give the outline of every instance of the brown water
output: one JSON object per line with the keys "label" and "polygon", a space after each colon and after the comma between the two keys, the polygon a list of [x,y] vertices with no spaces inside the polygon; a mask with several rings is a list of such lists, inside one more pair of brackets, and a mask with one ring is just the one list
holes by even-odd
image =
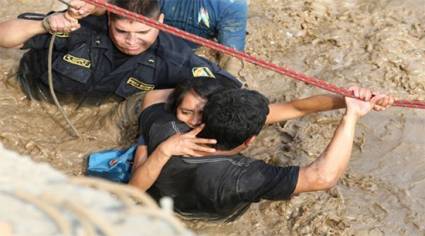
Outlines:
{"label": "brown water", "polygon": [[[425,99],[425,2],[421,0],[350,0],[342,1],[328,0],[304,1],[274,0],[251,0],[250,5],[247,50],[251,54],[342,86],[357,84],[394,94],[400,98],[413,99]],[[246,214],[231,224],[197,222],[187,222],[195,231],[208,235],[401,235],[425,235],[425,229],[425,166],[425,143],[423,136],[425,129],[425,111],[391,107],[388,111],[368,115],[359,123],[353,156],[348,172],[335,188],[328,192],[303,194],[285,202],[264,201],[252,205]],[[10,148],[22,153],[31,155],[37,161],[48,162],[68,174],[81,175],[87,153],[117,145],[103,129],[95,129],[98,119],[114,105],[106,104],[99,108],[81,108],[77,110],[73,104],[64,107],[83,136],[82,140],[72,138],[62,117],[52,105],[27,101],[13,81],[14,74],[21,51],[0,49],[0,141]],[[282,124],[268,127],[262,132],[256,145],[246,153],[251,156],[276,164],[305,164],[315,159],[328,143],[339,120],[341,111],[314,115]],[[323,92],[304,84],[251,65],[246,65],[241,74],[248,83],[249,87],[260,90],[276,102]],[[10,18],[21,12],[36,9],[50,9],[52,1],[24,1],[0,0],[2,19]]]}

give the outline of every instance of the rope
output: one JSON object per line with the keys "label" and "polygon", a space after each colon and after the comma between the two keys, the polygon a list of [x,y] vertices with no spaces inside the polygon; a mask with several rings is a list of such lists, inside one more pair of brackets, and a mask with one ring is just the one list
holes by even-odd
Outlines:
{"label": "rope", "polygon": [[[118,7],[109,3],[104,0],[82,0],[87,3],[104,8],[108,11],[142,23],[155,28],[192,42],[206,47],[240,59],[261,67],[278,73],[314,86],[344,96],[353,97],[353,93],[344,88],[338,87],[325,81],[312,77],[303,74],[284,67],[279,66],[270,62],[257,58],[248,54],[220,44],[215,42],[170,26],[158,22],[154,20],[130,11]],[[398,100],[394,102],[394,106],[425,109],[425,101],[413,100],[414,101],[404,100]]]}
{"label": "rope", "polygon": [[68,124],[71,128],[73,132],[76,137],[81,138],[81,136],[77,129],[74,126],[66,114],[63,108],[59,102],[56,96],[54,89],[53,82],[52,63],[52,59],[53,49],[54,43],[56,36],[55,34],[52,34],[50,41],[48,55],[48,79],[49,89],[54,102],[59,110],[62,114]]}
{"label": "rope", "polygon": [[[141,191],[137,189],[130,187],[127,185],[119,184],[108,181],[102,179],[94,178],[78,177],[74,177],[70,182],[86,186],[99,188],[107,191],[116,195],[123,202],[127,205],[129,201],[128,202],[128,197],[135,199],[136,202],[142,203],[150,208],[159,209],[159,208],[155,201]],[[133,205],[133,201],[132,203],[131,205]]]}
{"label": "rope", "polygon": [[52,204],[48,203],[43,200],[45,198],[38,198],[37,196],[30,194],[27,192],[20,191],[16,191],[14,195],[22,200],[34,205],[41,210],[51,219],[55,222],[63,236],[71,236],[72,234],[71,225],[66,218],[60,211],[59,209],[55,208]]}
{"label": "rope", "polygon": [[[108,181],[98,178],[76,177],[70,179],[72,183],[104,190],[118,197],[119,200],[125,204],[131,213],[148,215],[148,216],[166,221],[172,225],[176,235],[183,235],[185,231],[183,224],[178,221],[173,215],[167,213],[158,209],[160,209],[154,200],[145,193],[131,186],[127,185],[120,184]],[[138,208],[134,207],[134,201],[142,204],[146,206],[145,208]],[[129,198],[135,199],[130,204],[128,201]]]}
{"label": "rope", "polygon": [[[60,235],[69,236],[73,235],[75,225],[69,221],[69,213],[71,213],[82,229],[83,235],[92,236],[100,235],[96,232],[100,232],[106,236],[113,236],[118,235],[119,229],[115,226],[116,222],[111,222],[107,220],[98,212],[91,210],[89,206],[84,205],[76,199],[70,199],[69,196],[60,195],[59,193],[46,192],[36,195],[23,190],[17,190],[13,192],[5,191],[0,191],[0,194],[6,194],[19,199],[38,208],[42,212],[56,225],[59,231]],[[101,179],[82,177],[70,178],[70,182],[78,186],[86,186],[102,190],[117,196],[119,201],[124,204],[123,214],[125,218],[142,215],[154,220],[158,220],[164,222],[174,231],[173,235],[188,235],[184,225],[176,219],[173,215],[161,210],[153,200],[145,193],[130,186],[113,183]],[[132,203],[120,201],[124,198],[129,199],[136,199]]]}

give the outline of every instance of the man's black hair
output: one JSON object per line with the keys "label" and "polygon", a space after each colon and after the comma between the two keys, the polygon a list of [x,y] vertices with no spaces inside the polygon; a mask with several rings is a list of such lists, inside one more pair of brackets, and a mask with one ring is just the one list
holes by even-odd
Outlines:
{"label": "man's black hair", "polygon": [[[119,7],[133,12],[153,19],[157,19],[159,17],[160,13],[160,8],[158,0],[112,0],[110,3]],[[111,12],[110,15],[111,20],[123,19],[127,18],[126,17],[115,14]]]}
{"label": "man's black hair", "polygon": [[205,126],[201,133],[197,136],[205,138],[213,138],[217,140],[216,148],[223,150],[230,150],[240,145],[251,137],[258,134],[264,125],[269,112],[268,103],[268,99],[256,91],[244,89],[232,89],[221,92],[217,92],[210,96],[204,108],[203,115],[203,122]]}
{"label": "man's black hair", "polygon": [[188,79],[183,82],[178,84],[174,90],[168,98],[167,104],[166,106],[167,110],[176,115],[177,108],[182,102],[184,97],[188,92],[193,91],[199,96],[204,99],[208,100],[209,96],[218,91],[222,91],[226,88],[221,84],[221,82],[216,79],[211,78],[207,77],[199,77],[193,78]]}

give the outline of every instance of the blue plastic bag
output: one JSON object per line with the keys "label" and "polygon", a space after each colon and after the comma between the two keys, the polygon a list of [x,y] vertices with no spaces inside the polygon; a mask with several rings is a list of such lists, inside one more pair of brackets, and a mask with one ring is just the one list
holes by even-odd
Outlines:
{"label": "blue plastic bag", "polygon": [[132,165],[137,145],[133,145],[125,150],[108,150],[100,152],[90,154],[88,158],[87,167],[87,175],[90,176],[99,177],[110,180],[115,182],[128,183],[130,178]]}

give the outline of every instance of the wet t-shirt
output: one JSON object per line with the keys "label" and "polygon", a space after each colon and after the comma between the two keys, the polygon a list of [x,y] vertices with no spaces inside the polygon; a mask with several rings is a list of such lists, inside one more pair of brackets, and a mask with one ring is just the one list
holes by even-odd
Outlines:
{"label": "wet t-shirt", "polygon": [[[155,184],[147,191],[157,200],[165,196],[173,198],[176,212],[188,217],[232,220],[246,209],[253,202],[257,202],[262,199],[277,200],[284,200],[289,198],[297,185],[299,166],[282,167],[269,165],[263,161],[249,158],[240,154],[233,156],[215,156],[196,158],[172,157],[164,167]],[[147,139],[149,153],[164,140],[177,132],[186,132],[190,128],[177,121],[175,117],[165,111],[164,106],[158,105],[147,108],[142,114],[140,121]]]}

